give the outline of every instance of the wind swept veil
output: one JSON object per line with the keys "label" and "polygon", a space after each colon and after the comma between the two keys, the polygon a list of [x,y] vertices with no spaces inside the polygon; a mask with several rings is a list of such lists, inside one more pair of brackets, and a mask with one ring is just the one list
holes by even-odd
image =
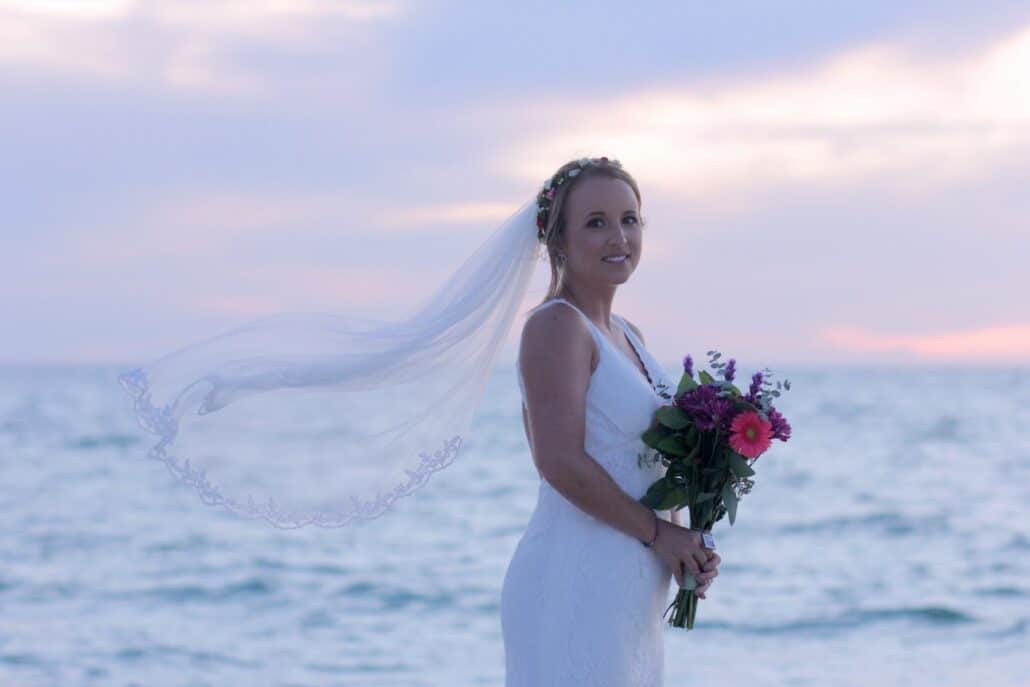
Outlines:
{"label": "wind swept veil", "polygon": [[170,353],[149,364],[119,374],[118,381],[131,396],[137,421],[156,438],[146,455],[165,464],[174,476],[196,489],[203,502],[249,518],[259,518],[279,528],[340,527],[381,516],[397,500],[425,484],[432,473],[448,466],[460,452],[482,397],[496,356],[510,330],[541,252],[536,226],[537,201],[530,199],[499,226],[447,280],[399,321],[381,321],[345,313],[288,312],[264,317]]}

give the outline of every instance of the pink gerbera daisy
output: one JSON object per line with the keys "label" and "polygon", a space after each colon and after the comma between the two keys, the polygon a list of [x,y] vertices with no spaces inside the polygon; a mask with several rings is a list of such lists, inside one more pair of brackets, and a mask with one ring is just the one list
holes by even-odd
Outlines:
{"label": "pink gerbera daisy", "polygon": [[762,454],[770,446],[772,435],[772,426],[770,422],[763,419],[756,411],[744,411],[733,418],[731,425],[731,433],[729,439],[730,446],[736,451],[747,458],[755,458]]}

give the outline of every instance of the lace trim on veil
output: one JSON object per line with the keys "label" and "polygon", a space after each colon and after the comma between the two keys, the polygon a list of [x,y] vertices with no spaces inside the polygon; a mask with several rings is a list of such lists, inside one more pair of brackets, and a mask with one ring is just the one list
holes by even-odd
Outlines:
{"label": "lace trim on veil", "polygon": [[196,488],[203,502],[208,505],[222,505],[237,514],[252,518],[261,518],[280,528],[293,530],[312,523],[324,527],[341,527],[359,520],[369,520],[380,516],[397,500],[412,493],[427,482],[431,474],[448,466],[453,462],[463,442],[461,434],[445,440],[442,448],[431,455],[424,452],[419,454],[421,461],[414,470],[404,470],[410,479],[386,492],[381,492],[373,499],[364,501],[352,496],[352,505],[347,509],[303,514],[299,511],[279,508],[272,497],[260,504],[249,494],[245,503],[223,495],[219,487],[207,479],[205,470],[191,468],[189,458],[181,461],[167,451],[166,447],[173,442],[178,430],[178,422],[169,406],[156,407],[152,404],[145,370],[137,368],[118,376],[118,380],[125,390],[132,396],[138,422],[143,429],[160,437],[161,441],[148,451],[147,457],[164,463],[170,472],[186,484]]}

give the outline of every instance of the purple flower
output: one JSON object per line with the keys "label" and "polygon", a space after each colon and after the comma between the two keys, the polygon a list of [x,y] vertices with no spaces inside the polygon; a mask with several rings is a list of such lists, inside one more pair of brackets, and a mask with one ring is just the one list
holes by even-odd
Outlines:
{"label": "purple flower", "polygon": [[775,408],[770,407],[767,414],[769,420],[772,426],[772,437],[783,441],[787,441],[791,435],[792,428],[785,418]]}
{"label": "purple flower", "polygon": [[762,372],[756,372],[752,377],[752,381],[746,399],[753,403],[758,403],[759,396],[763,378]]}
{"label": "purple flower", "polygon": [[724,380],[731,383],[734,379],[736,370],[735,365],[735,359],[731,358],[726,366],[723,371]]}
{"label": "purple flower", "polygon": [[685,412],[691,415],[703,414],[710,403],[717,398],[716,391],[709,385],[702,384],[696,387],[683,394],[676,402],[678,406]]}
{"label": "purple flower", "polygon": [[732,421],[736,414],[736,407],[733,401],[728,398],[720,397],[711,404],[712,421],[724,431],[729,432]]}
{"label": "purple flower", "polygon": [[687,376],[693,377],[693,362],[691,356],[687,355],[683,361],[683,365],[684,371]]}
{"label": "purple flower", "polygon": [[704,431],[718,429],[728,430],[736,411],[735,404],[731,399],[719,396],[716,385],[703,384],[683,394],[675,403],[678,407],[693,418],[698,429]]}

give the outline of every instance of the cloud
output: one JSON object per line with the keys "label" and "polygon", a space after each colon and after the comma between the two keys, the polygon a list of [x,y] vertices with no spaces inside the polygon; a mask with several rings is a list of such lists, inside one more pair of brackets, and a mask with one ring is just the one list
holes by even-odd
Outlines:
{"label": "cloud", "polygon": [[990,362],[990,358],[1005,358],[1011,360],[1030,361],[1030,325],[1013,324],[933,334],[901,335],[879,334],[855,327],[833,327],[822,330],[821,337],[824,341],[841,350],[856,353],[906,353],[933,360],[960,360],[968,362]]}
{"label": "cloud", "polygon": [[273,38],[297,34],[284,33],[284,24],[301,20],[321,21],[339,19],[355,22],[365,22],[392,19],[404,10],[399,2],[359,0],[265,0],[261,2],[234,0],[204,0],[200,2],[156,2],[151,5],[150,13],[161,25],[193,33],[197,31]]}
{"label": "cloud", "polygon": [[220,0],[161,2],[115,0],[0,0],[0,69],[35,70],[89,78],[106,83],[126,83],[189,92],[261,96],[276,73],[268,74],[267,64],[249,63],[237,54],[246,54],[246,47],[259,45],[310,51],[312,42],[319,44],[319,32],[336,31],[329,43],[336,51],[364,51],[370,37],[363,35],[369,23],[396,20],[405,14],[407,8],[398,1],[344,0],[266,0],[259,2]]}
{"label": "cloud", "polygon": [[743,190],[772,189],[783,184],[841,186],[870,177],[887,178],[895,189],[917,192],[930,186],[989,174],[993,163],[1025,153],[1030,143],[1030,26],[987,45],[974,54],[948,58],[917,54],[901,43],[873,42],[817,62],[756,75],[724,76],[687,85],[666,85],[621,93],[603,100],[551,101],[541,98],[528,113],[509,107],[477,113],[469,119],[506,120],[536,132],[499,152],[491,161],[496,169],[539,184],[540,170],[553,168],[555,158],[605,154],[619,158],[644,184],[681,197],[733,196],[735,203]]}
{"label": "cloud", "polygon": [[382,241],[390,237],[417,240],[459,240],[463,229],[468,229],[470,241],[481,241],[491,229],[510,216],[517,202],[460,201],[399,206],[397,199],[360,196],[349,190],[326,192],[280,192],[208,191],[204,190],[166,197],[123,210],[118,221],[105,221],[64,241],[64,257],[49,255],[46,259],[51,266],[60,267],[87,263],[96,267],[115,268],[145,259],[233,257],[247,241],[270,240],[296,243],[299,239],[324,240],[338,251],[345,245],[369,245],[371,235]]}
{"label": "cloud", "polygon": [[479,229],[484,224],[492,225],[501,223],[512,214],[518,203],[512,202],[460,202],[423,205],[409,208],[391,209],[383,209],[378,212],[378,219],[384,226],[405,231],[413,227],[428,226],[436,226],[447,229],[447,234],[451,233],[450,225],[471,225]]}
{"label": "cloud", "polygon": [[0,12],[17,13],[83,20],[112,19],[125,16],[137,3],[133,0],[0,0]]}
{"label": "cloud", "polygon": [[333,311],[385,313],[406,308],[427,295],[423,283],[435,287],[441,283],[445,275],[431,268],[419,270],[388,265],[349,266],[338,268],[304,265],[267,265],[260,268],[235,273],[232,281],[224,286],[225,293],[213,293],[185,285],[181,300],[193,313],[222,315],[234,317],[251,317],[286,311]]}

